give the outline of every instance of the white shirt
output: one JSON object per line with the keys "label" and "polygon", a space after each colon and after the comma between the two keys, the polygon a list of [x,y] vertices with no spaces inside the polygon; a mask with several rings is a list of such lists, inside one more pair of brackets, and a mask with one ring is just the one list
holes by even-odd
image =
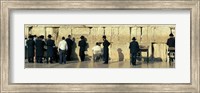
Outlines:
{"label": "white shirt", "polygon": [[101,47],[97,45],[92,48],[93,54],[101,54]]}
{"label": "white shirt", "polygon": [[59,42],[58,48],[62,50],[68,50],[67,44],[65,40],[63,40]]}
{"label": "white shirt", "polygon": [[28,41],[25,39],[25,48],[27,46],[26,42]]}
{"label": "white shirt", "polygon": [[36,39],[35,36],[33,40],[36,42],[37,37]]}

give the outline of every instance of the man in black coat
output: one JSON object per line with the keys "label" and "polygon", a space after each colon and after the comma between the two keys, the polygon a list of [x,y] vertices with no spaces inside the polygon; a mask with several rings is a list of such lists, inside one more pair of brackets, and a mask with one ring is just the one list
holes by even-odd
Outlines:
{"label": "man in black coat", "polygon": [[107,41],[109,40],[107,40],[105,35],[101,38],[103,38],[103,54],[104,64],[108,64],[109,56],[109,48],[108,48],[110,44],[111,43]]}
{"label": "man in black coat", "polygon": [[67,61],[70,61],[71,59],[72,48],[73,42],[71,39],[71,35],[68,35],[68,38],[66,40],[68,46],[67,55]]}
{"label": "man in black coat", "polygon": [[133,37],[132,40],[132,42],[130,42],[129,49],[130,49],[131,61],[132,65],[136,65],[136,60],[137,54],[139,51],[139,46],[138,42],[137,42],[135,37]]}
{"label": "man in black coat", "polygon": [[79,55],[82,63],[85,59],[85,54],[86,44],[87,46],[84,36],[81,36],[80,39],[81,39],[78,44],[79,48],[80,46]]}
{"label": "man in black coat", "polygon": [[[175,52],[175,50],[169,50],[169,48],[175,48],[175,39],[173,34],[171,33],[169,36],[171,37],[168,39],[166,44],[168,45],[168,49],[169,53],[168,54],[169,56]],[[173,62],[174,59],[170,57],[169,58],[169,62]],[[174,55],[175,55],[175,54],[174,53]],[[170,64],[171,66],[171,63]]]}
{"label": "man in black coat", "polygon": [[53,61],[54,51],[55,41],[50,38],[53,36],[49,35],[48,36],[48,40],[46,41],[47,51],[47,64],[50,57],[50,63],[53,63],[52,59]]}
{"label": "man in black coat", "polygon": [[28,57],[28,48],[26,42],[27,42],[27,38],[26,37],[24,43],[25,41],[25,59],[29,58]]}
{"label": "man in black coat", "polygon": [[[172,47],[175,48],[175,39],[173,34],[171,33],[169,36],[171,37],[168,39],[166,45],[167,43],[168,47]],[[176,51],[171,51],[174,52]]]}
{"label": "man in black coat", "polygon": [[26,41],[26,43],[28,50],[28,61],[29,63],[33,63],[34,53],[34,47],[35,43],[33,39],[33,36],[31,34],[29,37],[29,40]]}
{"label": "man in black coat", "polygon": [[36,41],[36,46],[35,44],[36,48],[36,62],[38,63],[42,63],[42,59],[44,54],[44,50],[45,42],[41,39],[43,39],[43,36],[40,36]]}

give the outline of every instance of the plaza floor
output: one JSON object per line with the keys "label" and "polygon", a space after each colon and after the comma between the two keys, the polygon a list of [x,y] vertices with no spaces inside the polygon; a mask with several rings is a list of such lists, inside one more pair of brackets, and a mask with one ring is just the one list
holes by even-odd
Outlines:
{"label": "plaza floor", "polygon": [[103,64],[103,61],[98,62],[88,61],[81,62],[77,61],[67,61],[67,64],[60,64],[55,62],[52,64],[48,63],[48,65],[46,62],[42,63],[28,63],[26,59],[25,66],[25,68],[175,68],[175,62],[173,62],[170,66],[169,62],[155,62],[151,61],[148,63],[145,61],[138,61],[136,66],[134,66],[130,65],[130,61],[109,61],[109,64]]}

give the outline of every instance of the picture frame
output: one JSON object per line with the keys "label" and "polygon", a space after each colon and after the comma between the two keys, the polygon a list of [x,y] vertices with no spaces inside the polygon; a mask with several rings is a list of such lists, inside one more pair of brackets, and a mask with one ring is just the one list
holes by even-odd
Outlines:
{"label": "picture frame", "polygon": [[[26,0],[2,0],[1,3],[1,70],[0,75],[1,79],[0,83],[1,87],[0,89],[2,93],[6,93],[17,92],[22,93],[22,92],[26,93],[30,92],[34,93],[51,92],[78,92],[76,93],[85,92],[108,92],[106,93],[115,92],[136,92],[134,93],[142,92],[140,93],[147,92],[155,92],[160,93],[167,92],[174,92],[178,93],[183,92],[196,93],[200,92],[200,85],[199,87],[200,82],[199,73],[200,69],[199,58],[199,25],[199,18],[200,8],[199,4],[200,4],[199,0],[172,0],[174,1],[168,0],[126,0],[122,1],[118,0],[99,1],[95,0],[74,0],[76,1],[68,0],[47,0],[43,1],[33,0],[24,1]],[[96,10],[100,9],[117,10],[122,10],[126,9],[128,10],[133,9],[140,10],[144,9],[153,10],[169,10],[178,9],[182,10],[186,9],[191,11],[191,30],[190,40],[191,52],[190,60],[191,66],[190,68],[191,72],[191,83],[185,83],[187,84],[181,83],[177,84],[167,83],[141,83],[143,84],[137,83],[130,84],[122,83],[89,83],[85,84],[81,83],[70,83],[66,84],[48,83],[43,83],[25,84],[21,83],[21,84],[10,83],[9,80],[12,77],[9,77],[10,73],[9,74],[10,65],[9,67],[10,57],[10,47],[11,47],[9,43],[10,41],[9,37],[10,33],[10,22],[13,20],[9,20],[10,11],[19,9],[20,10],[26,9],[33,10],[41,9],[58,10],[69,9],[80,10],[89,9]]]}

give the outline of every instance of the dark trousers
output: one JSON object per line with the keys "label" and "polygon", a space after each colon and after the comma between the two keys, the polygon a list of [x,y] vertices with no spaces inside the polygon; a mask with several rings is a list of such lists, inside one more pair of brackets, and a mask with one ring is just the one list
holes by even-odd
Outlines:
{"label": "dark trousers", "polygon": [[38,63],[42,63],[42,56],[36,56],[36,62]]}
{"label": "dark trousers", "polygon": [[25,59],[29,58],[28,57],[28,49],[25,45]]}
{"label": "dark trousers", "polygon": [[93,54],[93,61],[95,62],[101,59],[101,54]]}
{"label": "dark trousers", "polygon": [[28,57],[28,61],[29,63],[33,63],[33,57]]}
{"label": "dark trousers", "polygon": [[53,61],[53,57],[48,57],[47,58],[47,64],[49,62],[49,58],[50,58],[50,63],[53,63],[52,59]]}
{"label": "dark trousers", "polygon": [[66,64],[66,51],[64,50],[59,50],[59,54],[60,62],[58,63],[62,64],[62,63]]}
{"label": "dark trousers", "polygon": [[84,51],[80,51],[79,54],[81,61],[84,61],[85,59],[85,52]]}
{"label": "dark trousers", "polygon": [[132,53],[131,56],[131,61],[132,65],[136,65],[136,61],[137,53]]}
{"label": "dark trousers", "polygon": [[103,55],[104,59],[103,57],[104,61],[104,63],[108,63],[109,58],[109,54],[108,53],[104,53]]}
{"label": "dark trousers", "polygon": [[169,58],[169,62],[173,62],[175,58],[175,51],[168,51],[169,53],[168,54]]}
{"label": "dark trousers", "polygon": [[70,61],[71,59],[71,55],[72,49],[68,49],[67,52],[67,61]]}

